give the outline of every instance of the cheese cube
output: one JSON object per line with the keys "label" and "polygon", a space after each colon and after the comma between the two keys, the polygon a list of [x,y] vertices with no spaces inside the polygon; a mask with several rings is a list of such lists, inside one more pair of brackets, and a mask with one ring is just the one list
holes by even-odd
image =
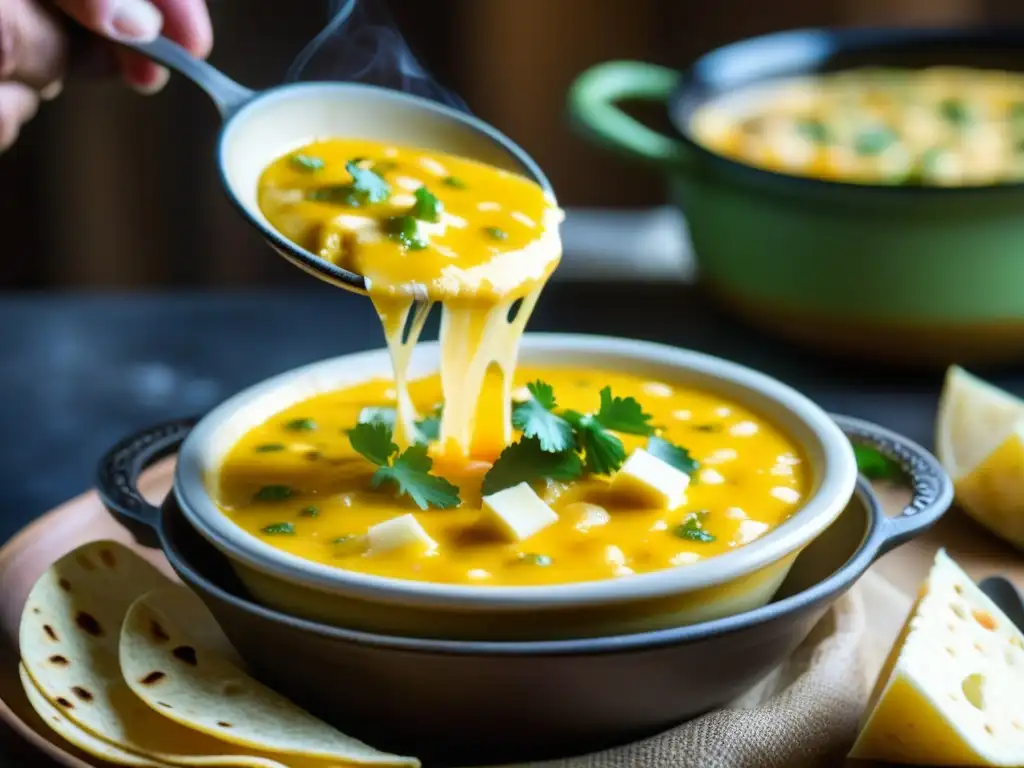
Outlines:
{"label": "cheese cube", "polygon": [[367,532],[368,548],[370,554],[376,554],[393,550],[407,548],[424,552],[436,549],[437,545],[430,537],[413,514],[408,513],[370,527]]}
{"label": "cheese cube", "polygon": [[528,483],[524,482],[482,498],[482,512],[480,521],[483,526],[491,529],[505,540],[511,542],[522,541],[530,537],[558,520],[558,515],[539,497]]}
{"label": "cheese cube", "polygon": [[869,704],[867,717],[851,753],[851,758],[942,766],[1024,766],[1024,635],[942,550],[937,555],[928,580],[886,664]]}
{"label": "cheese cube", "polygon": [[690,476],[643,449],[637,448],[627,459],[612,479],[610,489],[613,494],[628,498],[640,506],[661,509],[674,509],[685,502],[687,489],[690,481]]}

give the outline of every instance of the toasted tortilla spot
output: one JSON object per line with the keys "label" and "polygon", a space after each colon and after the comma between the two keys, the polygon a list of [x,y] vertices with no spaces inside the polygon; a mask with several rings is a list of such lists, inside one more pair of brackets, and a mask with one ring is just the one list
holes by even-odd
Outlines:
{"label": "toasted tortilla spot", "polygon": [[157,683],[162,679],[166,678],[166,674],[160,671],[153,671],[148,674],[139,681],[145,685],[152,685]]}
{"label": "toasted tortilla spot", "polygon": [[172,650],[172,654],[181,661],[192,666],[197,666],[197,658],[195,649],[190,646],[184,645],[176,647]]}
{"label": "toasted tortilla spot", "polygon": [[75,617],[76,625],[85,632],[95,637],[101,637],[104,633],[103,628],[96,618],[87,612],[81,611]]}
{"label": "toasted tortilla spot", "polygon": [[112,568],[116,567],[116,558],[113,552],[108,549],[102,549],[99,554],[101,562],[108,568]]}
{"label": "toasted tortilla spot", "polygon": [[94,697],[90,691],[80,686],[73,686],[71,690],[75,695],[79,699],[86,702],[92,701]]}
{"label": "toasted tortilla spot", "polygon": [[75,706],[67,699],[63,697],[57,697],[56,701],[60,706],[71,709]]}
{"label": "toasted tortilla spot", "polygon": [[51,640],[56,641],[60,641],[54,629],[49,625],[44,625],[43,629],[46,634]]}
{"label": "toasted tortilla spot", "polygon": [[[71,585],[69,581],[65,578],[59,578],[59,584],[60,588],[67,592],[71,592]],[[38,612],[38,609],[35,610]]]}
{"label": "toasted tortilla spot", "polygon": [[150,634],[155,640],[161,643],[167,642],[169,639],[169,635],[157,621],[152,621],[150,627]]}
{"label": "toasted tortilla spot", "polygon": [[56,654],[49,657],[48,661],[53,664],[57,666],[69,666],[70,663],[68,659],[58,654]]}

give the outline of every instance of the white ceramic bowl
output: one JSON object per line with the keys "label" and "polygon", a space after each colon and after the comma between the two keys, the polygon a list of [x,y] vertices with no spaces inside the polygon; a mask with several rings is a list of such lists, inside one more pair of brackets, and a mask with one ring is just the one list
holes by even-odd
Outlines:
{"label": "white ceramic bowl", "polygon": [[[218,510],[211,493],[217,472],[227,452],[251,428],[293,404],[314,395],[392,373],[386,350],[360,353],[312,364],[272,378],[231,398],[204,417],[186,439],[179,454],[174,491],[183,513],[198,532],[224,553],[256,599],[291,614],[353,628],[403,635],[487,639],[531,639],[614,634],[691,623],[736,613],[768,603],[798,553],[833,522],[851,499],[857,475],[854,453],[846,435],[828,415],[801,393],[761,373],[711,356],[651,343],[586,335],[527,334],[521,347],[520,362],[532,366],[626,369],[659,380],[713,390],[746,405],[773,421],[803,448],[812,469],[812,489],[807,502],[790,519],[749,545],[695,564],[613,580],[538,587],[480,587],[407,581],[342,570],[283,552],[244,531]],[[409,372],[414,378],[438,370],[437,344],[418,346]]]}

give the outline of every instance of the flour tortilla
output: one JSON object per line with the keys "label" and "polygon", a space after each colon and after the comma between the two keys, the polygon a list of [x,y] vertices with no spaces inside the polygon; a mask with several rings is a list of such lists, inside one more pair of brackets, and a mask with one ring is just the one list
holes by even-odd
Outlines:
{"label": "flour tortilla", "polygon": [[124,622],[120,644],[120,662],[123,675],[136,696],[168,718],[192,730],[265,752],[289,754],[362,765],[419,766],[417,759],[382,753],[334,729],[247,675],[213,647],[203,647],[198,637],[212,634],[201,627],[215,623],[203,604],[184,587],[170,586],[152,590],[133,604]]}
{"label": "flour tortilla", "polygon": [[23,666],[40,693],[82,731],[125,752],[147,758],[154,764],[166,763],[187,766],[238,766],[246,768],[326,768],[332,762],[270,754],[246,748],[188,729],[156,712],[133,694],[121,673],[118,656],[121,628],[130,605],[145,592],[172,584],[141,557],[114,541],[88,543],[60,559],[45,572],[31,591],[22,616],[19,641]]}
{"label": "flour tortilla", "polygon": [[19,664],[19,673],[26,696],[31,706],[49,727],[66,741],[90,755],[114,764],[144,768],[173,768],[172,764],[160,762],[131,753],[94,736],[74,723],[60,710],[46,699],[32,681],[23,665]]}

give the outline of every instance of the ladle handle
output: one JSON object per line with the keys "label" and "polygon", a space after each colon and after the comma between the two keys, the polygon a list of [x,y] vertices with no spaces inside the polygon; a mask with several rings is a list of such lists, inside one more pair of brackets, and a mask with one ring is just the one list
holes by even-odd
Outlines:
{"label": "ladle handle", "polygon": [[239,84],[211,65],[193,56],[181,46],[165,37],[161,36],[149,43],[137,43],[121,42],[124,46],[160,64],[185,77],[205,91],[214,102],[223,118],[227,116],[252,98],[254,91]]}

